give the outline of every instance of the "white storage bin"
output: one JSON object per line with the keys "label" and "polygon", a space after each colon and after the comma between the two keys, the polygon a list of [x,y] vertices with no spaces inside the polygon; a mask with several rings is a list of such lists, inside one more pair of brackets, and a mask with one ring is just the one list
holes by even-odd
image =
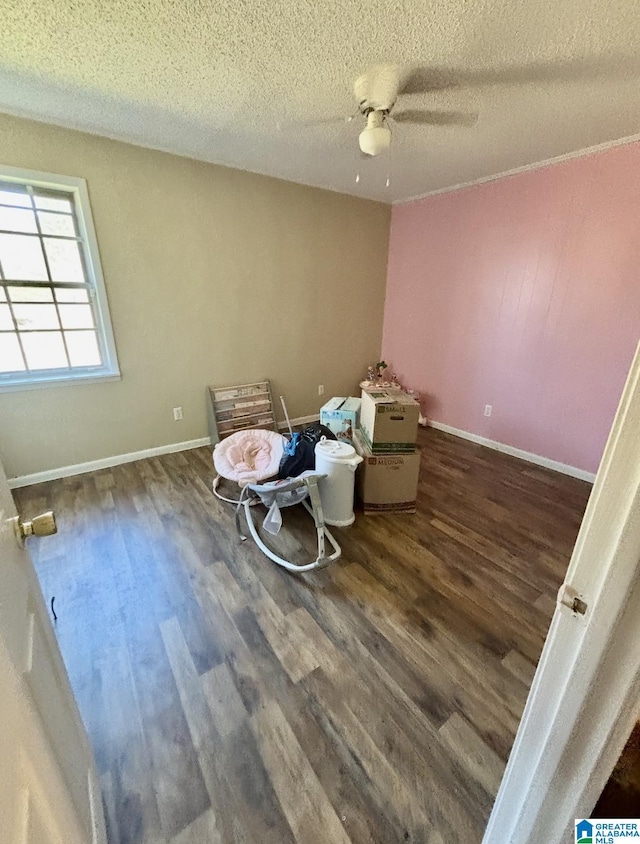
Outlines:
{"label": "white storage bin", "polygon": [[318,485],[325,521],[330,526],[344,527],[352,524],[355,518],[353,509],[355,469],[362,460],[353,447],[343,442],[323,438],[315,447],[316,471],[327,475]]}

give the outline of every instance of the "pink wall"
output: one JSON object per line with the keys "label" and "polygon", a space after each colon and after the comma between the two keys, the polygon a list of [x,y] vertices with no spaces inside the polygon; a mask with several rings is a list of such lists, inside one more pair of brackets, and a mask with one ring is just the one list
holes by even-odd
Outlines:
{"label": "pink wall", "polygon": [[[640,332],[640,144],[636,143],[466,189],[393,207],[382,355],[408,386],[430,395],[426,410],[432,419],[589,471],[596,471]],[[490,419],[483,416],[486,403],[494,407]]]}

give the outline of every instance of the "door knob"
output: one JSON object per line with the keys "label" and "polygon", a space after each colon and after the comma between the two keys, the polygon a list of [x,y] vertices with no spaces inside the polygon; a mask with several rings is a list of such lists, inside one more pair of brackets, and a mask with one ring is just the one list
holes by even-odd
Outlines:
{"label": "door knob", "polygon": [[23,520],[17,515],[13,520],[15,533],[21,545],[28,536],[48,536],[57,533],[57,528],[56,519],[53,511],[47,511],[29,520]]}

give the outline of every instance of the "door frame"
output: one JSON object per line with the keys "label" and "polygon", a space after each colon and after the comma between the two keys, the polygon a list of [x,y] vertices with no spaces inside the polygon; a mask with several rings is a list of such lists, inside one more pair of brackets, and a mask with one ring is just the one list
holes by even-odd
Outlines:
{"label": "door frame", "polygon": [[[553,844],[573,840],[574,819],[589,817],[640,714],[640,344],[636,351],[585,514],[505,773],[483,839],[483,844],[533,844],[543,841]],[[575,593],[588,605],[585,616],[575,613],[561,602],[567,591]]]}
{"label": "door frame", "polygon": [[[22,745],[3,741],[4,745],[16,751],[13,761],[30,786],[26,789],[20,780],[16,786],[21,792],[16,803],[0,806],[0,838],[10,823],[8,834],[14,835],[18,825],[26,835],[32,804],[36,806],[34,815],[43,826],[37,834],[46,831],[52,842],[82,842],[86,844],[106,844],[107,838],[99,776],[90,742],[69,679],[29,550],[19,540],[12,524],[18,513],[0,461],[0,526],[2,537],[3,586],[9,586],[0,602],[0,612],[6,611],[0,630],[0,675],[5,693],[6,717],[0,728],[20,737]],[[69,749],[74,768],[86,774],[86,792],[81,779],[69,781]],[[61,745],[57,740],[61,726],[65,728],[65,758],[61,757]],[[58,714],[64,707],[64,721],[51,722],[54,705]],[[46,664],[50,683],[36,682]]]}

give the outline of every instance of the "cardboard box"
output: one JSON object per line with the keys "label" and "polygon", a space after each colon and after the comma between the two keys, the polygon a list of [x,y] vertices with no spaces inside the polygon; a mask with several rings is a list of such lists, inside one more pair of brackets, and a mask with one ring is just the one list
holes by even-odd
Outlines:
{"label": "cardboard box", "polygon": [[333,397],[320,410],[320,422],[331,430],[339,440],[352,444],[354,432],[360,427],[360,417],[361,399],[352,397]]}
{"label": "cardboard box", "polygon": [[415,513],[417,504],[417,490],[421,456],[419,450],[412,453],[400,453],[374,454],[362,439],[360,431],[354,436],[354,446],[363,459],[356,472],[356,490],[366,515],[378,513]]}
{"label": "cardboard box", "polygon": [[386,388],[382,389],[368,388],[362,390],[360,421],[360,427],[365,444],[375,453],[406,452],[414,451],[417,437],[419,410],[418,402],[400,389]]}

